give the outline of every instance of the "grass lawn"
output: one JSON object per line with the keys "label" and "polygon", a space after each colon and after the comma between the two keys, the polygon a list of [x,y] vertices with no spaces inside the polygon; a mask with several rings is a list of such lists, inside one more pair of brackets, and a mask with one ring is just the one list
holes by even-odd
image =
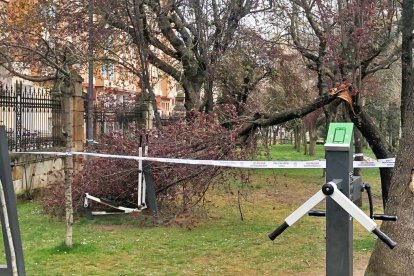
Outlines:
{"label": "grass lawn", "polygon": [[[64,222],[58,219],[45,216],[39,204],[35,202],[20,202],[18,208],[27,275],[219,275],[324,275],[325,249],[324,218],[305,217],[272,243],[266,236],[307,198],[318,190],[323,182],[320,169],[286,170],[251,170],[252,184],[241,187],[236,181],[222,185],[217,184],[207,195],[207,211],[194,220],[190,218],[177,218],[173,225],[156,227],[144,226],[135,218],[127,216],[117,217],[103,217],[92,220],[81,218],[74,223],[74,247],[70,251],[62,245],[65,228]],[[355,222],[354,246],[354,254],[356,266],[365,264],[376,239]],[[273,160],[302,160],[323,158],[323,149],[318,147],[318,157],[310,158],[294,152],[291,145],[279,145],[270,150]],[[378,169],[366,169],[363,173],[375,189],[379,184]],[[241,221],[237,200],[237,190],[244,195],[241,203],[244,217]],[[367,210],[366,204],[362,207]]]}

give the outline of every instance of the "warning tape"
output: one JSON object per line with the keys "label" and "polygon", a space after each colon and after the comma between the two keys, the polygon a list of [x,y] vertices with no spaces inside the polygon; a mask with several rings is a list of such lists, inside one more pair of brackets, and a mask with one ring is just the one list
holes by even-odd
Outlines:
{"label": "warning tape", "polygon": [[[201,160],[189,159],[167,158],[153,157],[143,156],[145,157],[121,155],[81,152],[15,152],[22,154],[49,155],[61,156],[80,155],[102,158],[111,158],[133,160],[142,160],[155,162],[180,164],[199,165],[215,166],[239,168],[265,168],[269,169],[282,168],[326,168],[326,160],[295,161],[242,161],[220,160]],[[353,161],[353,168],[393,168],[395,163],[395,158],[386,158],[388,159],[383,159],[363,161]]]}

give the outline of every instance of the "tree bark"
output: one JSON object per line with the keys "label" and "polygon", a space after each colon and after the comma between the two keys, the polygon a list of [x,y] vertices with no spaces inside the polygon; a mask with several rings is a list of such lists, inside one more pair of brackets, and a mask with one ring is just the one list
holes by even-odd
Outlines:
{"label": "tree bark", "polygon": [[[361,133],[358,129],[355,129],[354,132],[354,150],[355,156],[354,160],[357,161],[361,161],[364,159],[363,152],[362,134]],[[359,168],[354,168],[353,174],[355,175],[353,176],[361,176],[361,169]],[[355,202],[357,206],[362,206],[362,197],[359,197]]]}
{"label": "tree bark", "polygon": [[273,136],[273,145],[276,145],[277,143],[277,139],[279,128],[279,126],[273,127],[275,126],[272,126]]}
{"label": "tree bark", "polygon": [[302,132],[301,130],[302,134],[302,138],[304,147],[304,155],[308,155],[309,154],[309,150],[307,140],[306,134],[307,132],[305,125],[304,120],[302,120],[302,127],[301,125]]}
{"label": "tree bark", "polygon": [[316,124],[314,123],[312,123],[309,128],[309,135],[310,139],[309,146],[309,154],[310,156],[314,156],[316,153],[316,143],[318,138],[317,133]]}
{"label": "tree bark", "polygon": [[185,96],[185,101],[184,105],[187,111],[194,109],[199,105],[200,101],[200,94],[201,88],[204,82],[204,80],[197,80],[193,79],[191,80],[184,76],[182,78],[182,86],[184,90]]}
{"label": "tree bark", "polygon": [[414,240],[413,236],[414,220],[414,159],[412,158],[414,151],[414,139],[411,137],[414,132],[414,113],[413,102],[410,107],[406,112],[405,124],[403,128],[403,133],[400,150],[397,156],[396,164],[392,178],[386,210],[386,214],[396,215],[398,218],[398,222],[383,222],[380,229],[398,243],[393,250],[388,249],[383,243],[377,240],[372,254],[369,263],[366,273],[367,276],[376,275],[412,275],[414,272]]}
{"label": "tree bark", "polygon": [[210,113],[212,110],[213,112],[214,104],[213,90],[214,82],[212,78],[213,78],[213,74],[209,74],[209,76],[207,80],[205,81],[204,86],[204,98],[202,104],[201,103],[198,107],[198,111],[201,112]]}
{"label": "tree bark", "polygon": [[[374,123],[372,119],[358,106],[354,106],[355,113],[350,112],[350,118],[354,124],[365,138],[373,152],[378,159],[385,158],[389,158],[394,157],[393,151],[394,150]],[[387,202],[392,172],[392,168],[380,168],[382,195],[384,206]]]}
{"label": "tree bark", "polygon": [[404,126],[405,122],[405,115],[407,108],[408,103],[411,99],[413,91],[412,92],[413,64],[413,59],[412,55],[413,45],[413,26],[414,22],[413,15],[414,17],[414,12],[413,8],[414,2],[413,0],[404,0],[402,3],[402,46],[401,59],[401,100],[401,125]]}
{"label": "tree bark", "polygon": [[[72,74],[69,78],[65,78],[63,82],[62,92],[63,100],[62,104],[63,108],[63,134],[67,151],[74,151],[73,134],[73,112],[74,108],[73,97],[75,93],[75,82],[82,82],[82,79],[76,73],[72,73]],[[65,243],[67,247],[72,247],[73,243],[73,210],[72,193],[73,173],[74,163],[73,156],[69,155],[64,157],[64,170],[65,178],[64,176],[65,192],[65,208],[66,228]]]}
{"label": "tree bark", "polygon": [[301,129],[299,125],[295,125],[294,130],[294,149],[298,152],[300,152],[301,144]]}
{"label": "tree bark", "polygon": [[267,127],[263,129],[263,143],[266,148],[269,148],[267,147],[271,146],[271,141],[269,136],[270,134],[270,129],[271,128]]}
{"label": "tree bark", "polygon": [[414,140],[411,135],[414,131],[414,111],[413,82],[412,78],[413,72],[412,50],[413,46],[412,41],[414,2],[413,0],[403,0],[402,5],[403,10],[402,15],[403,33],[402,40],[402,77],[405,82],[402,86],[401,98],[402,102],[401,109],[403,126],[402,129],[402,138],[397,158],[392,177],[388,200],[385,210],[387,214],[398,215],[398,222],[383,222],[380,229],[397,242],[397,245],[392,251],[377,240],[366,271],[365,275],[369,276],[374,275],[412,275],[414,271],[414,241],[413,237],[414,221],[414,158],[412,158],[414,151]]}
{"label": "tree bark", "polygon": [[[354,131],[354,152],[356,156],[355,156],[354,160],[357,161],[362,161],[363,159],[363,149],[362,136],[361,132],[357,129],[355,130]],[[361,176],[361,169],[359,168],[354,168],[354,176]]]}

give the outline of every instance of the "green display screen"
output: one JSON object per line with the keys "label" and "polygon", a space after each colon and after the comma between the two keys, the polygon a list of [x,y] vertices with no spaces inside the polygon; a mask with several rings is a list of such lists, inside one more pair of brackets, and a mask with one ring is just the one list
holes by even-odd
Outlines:
{"label": "green display screen", "polygon": [[326,143],[331,145],[335,144],[340,145],[351,145],[352,141],[353,129],[353,123],[331,123],[329,126],[328,134],[327,136]]}
{"label": "green display screen", "polygon": [[344,143],[346,131],[346,129],[342,127],[338,127],[340,128],[335,128],[334,136],[333,139],[333,143]]}

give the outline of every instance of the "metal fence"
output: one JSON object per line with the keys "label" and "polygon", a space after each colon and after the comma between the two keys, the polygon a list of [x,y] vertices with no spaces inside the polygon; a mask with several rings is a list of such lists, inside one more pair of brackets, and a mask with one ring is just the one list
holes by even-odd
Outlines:
{"label": "metal fence", "polygon": [[[149,101],[145,100],[129,100],[122,102],[118,102],[115,100],[102,97],[99,102],[93,106],[93,115],[94,137],[98,136],[105,133],[109,133],[115,131],[126,131],[136,129],[144,129],[149,128],[154,125],[153,119],[150,114]],[[162,126],[167,126],[174,123],[179,120],[179,117],[170,117],[162,117],[161,122]],[[85,124],[87,125],[88,110],[87,107],[87,95],[84,96],[85,114]]]}
{"label": "metal fence", "polygon": [[178,117],[165,117],[161,118],[161,125],[164,126],[168,126],[177,122],[180,118]]}
{"label": "metal fence", "polygon": [[[122,131],[129,130],[133,128],[145,128],[147,123],[148,110],[139,106],[135,104],[127,103],[117,103],[119,104],[109,107],[102,104],[95,105],[94,110],[94,115],[95,135],[97,135],[114,131]],[[85,114],[85,118],[87,118],[87,111]]]}
{"label": "metal fence", "polygon": [[16,82],[16,86],[5,86],[0,87],[0,125],[5,125],[8,138],[10,151],[23,151],[43,149],[62,145],[61,131],[62,129],[62,114],[60,97],[54,95],[48,90],[29,87]]}

